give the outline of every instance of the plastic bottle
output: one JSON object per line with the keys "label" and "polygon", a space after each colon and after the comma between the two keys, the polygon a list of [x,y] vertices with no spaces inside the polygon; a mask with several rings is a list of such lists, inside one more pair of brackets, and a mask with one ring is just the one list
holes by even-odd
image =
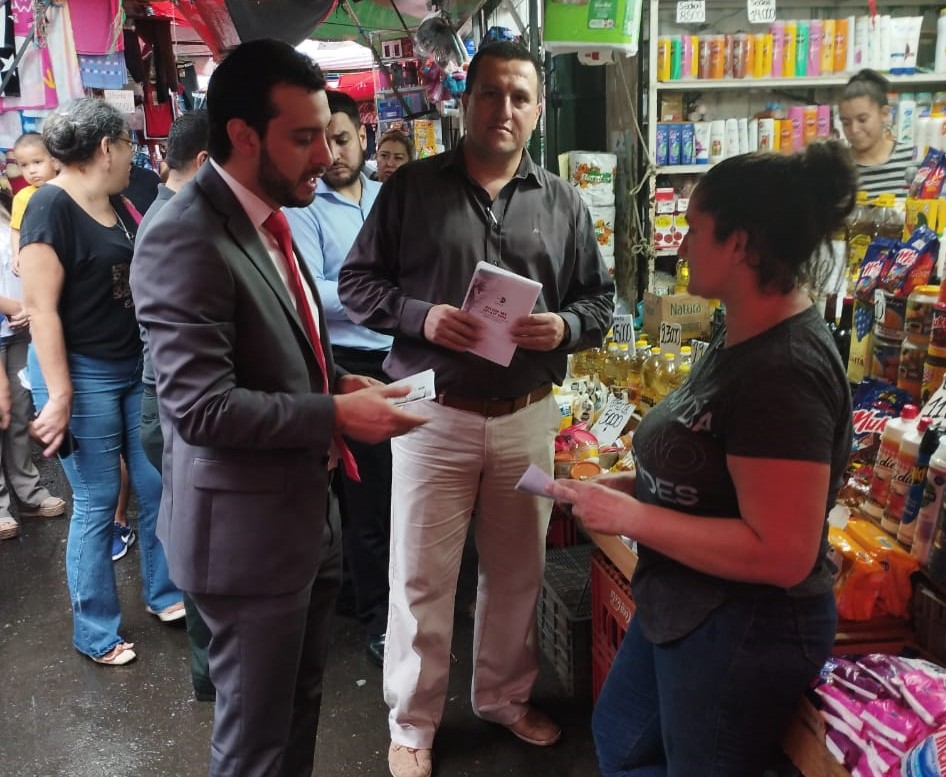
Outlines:
{"label": "plastic bottle", "polygon": [[689,346],[682,346],[677,360],[676,371],[671,380],[671,390],[674,390],[682,385],[689,376],[692,364],[692,348]]}
{"label": "plastic bottle", "polygon": [[656,390],[655,381],[657,369],[660,363],[660,347],[654,347],[645,361],[642,368],[642,380],[641,393],[640,412],[642,416],[646,415],[649,411],[656,403]]}
{"label": "plastic bottle", "polygon": [[944,486],[946,486],[946,436],[940,435],[937,447],[930,459],[927,471],[927,479],[916,523],[911,553],[921,564],[925,564],[929,557],[934,533],[943,503]]}
{"label": "plastic bottle", "polygon": [[676,263],[676,269],[674,291],[675,294],[683,294],[687,293],[689,278],[689,273],[688,260],[683,257],[679,257]]}
{"label": "plastic bottle", "polygon": [[919,409],[914,405],[907,404],[903,407],[900,417],[888,420],[883,430],[869,488],[869,499],[862,504],[863,511],[874,518],[880,518],[883,514],[896,464],[901,442],[906,431],[915,428]]}
{"label": "plastic bottle", "polygon": [[842,359],[842,363],[846,365],[849,359],[852,333],[854,300],[853,296],[845,296],[842,303],[842,310],[840,320],[834,333],[834,340]]}
{"label": "plastic bottle", "polygon": [[627,381],[628,397],[628,401],[639,406],[641,401],[642,379],[642,370],[644,363],[649,355],[649,347],[646,340],[641,338],[636,341],[634,355],[630,357],[628,367],[628,377]]}
{"label": "plastic bottle", "polygon": [[892,193],[883,193],[876,197],[873,217],[874,227],[874,237],[885,237],[895,240],[901,240],[903,231],[903,215],[895,208],[896,196]]}
{"label": "plastic bottle", "polygon": [[946,73],[946,8],[942,8],[937,21],[936,50],[935,48],[934,72],[939,73]]}
{"label": "plastic bottle", "polygon": [[613,382],[610,388],[613,395],[626,398],[629,379],[629,373],[631,356],[628,343],[619,343],[613,369]]}
{"label": "plastic bottle", "polygon": [[916,521],[921,504],[927,478],[927,473],[931,457],[938,447],[939,439],[939,434],[937,430],[931,427],[932,419],[928,417],[923,417],[917,427],[917,433],[922,435],[916,460],[910,475],[910,482],[905,503],[900,518],[897,534],[897,539],[908,549],[913,545]]}
{"label": "plastic bottle", "polygon": [[622,387],[623,383],[620,381],[618,373],[620,368],[619,359],[619,345],[613,341],[608,343],[603,368],[603,372],[599,374],[599,378],[610,391],[615,387]]}
{"label": "plastic bottle", "polygon": [[673,390],[676,377],[677,368],[676,361],[676,354],[672,352],[666,352],[661,355],[661,361],[655,373],[655,404],[660,402]]}
{"label": "plastic bottle", "polygon": [[911,428],[906,430],[901,440],[895,468],[888,492],[887,501],[881,521],[881,528],[895,536],[899,529],[899,523],[905,507],[907,495],[911,482],[912,472],[917,463],[922,436],[929,424],[923,425],[926,419],[922,419]]}
{"label": "plastic bottle", "polygon": [[858,191],[856,201],[856,206],[849,220],[848,233],[848,282],[847,293],[853,295],[855,285],[868,247],[874,236],[875,226],[872,206],[869,202],[867,193],[863,191]]}
{"label": "plastic bottle", "polygon": [[837,321],[836,317],[837,307],[837,299],[838,295],[835,293],[831,293],[826,296],[824,311],[824,319],[827,327],[833,338],[837,329]]}

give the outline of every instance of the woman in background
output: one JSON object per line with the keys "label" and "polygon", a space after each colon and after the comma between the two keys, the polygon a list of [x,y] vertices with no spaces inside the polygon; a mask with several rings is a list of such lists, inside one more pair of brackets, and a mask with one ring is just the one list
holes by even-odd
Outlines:
{"label": "woman in background", "polygon": [[391,130],[383,135],[378,143],[376,156],[377,164],[377,170],[376,179],[382,182],[386,182],[396,169],[415,158],[415,150],[411,139],[403,132],[399,130]]}
{"label": "woman in background", "polygon": [[874,70],[864,69],[853,76],[845,87],[839,101],[839,112],[844,135],[849,144],[859,175],[859,190],[867,191],[871,197],[887,191],[904,197],[917,165],[913,159],[913,145],[897,143],[889,124],[891,111],[887,95],[891,88],[888,80]]}
{"label": "woman in background", "polygon": [[[762,775],[801,696],[830,653],[836,626],[832,568],[827,559],[827,514],[840,487],[851,444],[851,401],[845,370],[828,331],[808,294],[828,269],[813,266],[818,248],[845,220],[855,203],[856,173],[847,149],[835,141],[815,144],[796,155],[754,154],[728,158],[705,173],[691,197],[686,217],[690,227],[679,252],[690,264],[689,292],[726,303],[727,320],[683,385],[648,412],[633,437],[636,473],[583,482],[558,480],[549,490],[591,529],[638,540],[639,560],[631,584],[637,610],[605,682],[593,716],[593,731],[603,777],[712,774],[716,777]],[[748,188],[766,192],[766,197],[745,198]]]}
{"label": "woman in background", "polygon": [[119,634],[121,616],[112,561],[112,526],[120,485],[120,457],[124,455],[139,507],[139,543],[143,597],[148,611],[165,623],[185,617],[182,596],[170,580],[164,551],[154,534],[162,481],[143,453],[139,436],[141,400],[141,344],[128,280],[137,223],[118,194],[128,185],[133,144],[122,114],[102,99],[85,98],[46,118],[42,135],[48,149],[62,164],[61,174],[34,194],[20,231],[20,261],[26,306],[31,318],[33,338],[29,359],[30,377],[39,414],[33,425],[36,436],[44,442],[47,457],[58,452],[75,498],[66,551],[66,569],[74,622],[74,647],[95,661],[108,665],[126,664],[137,656]]}

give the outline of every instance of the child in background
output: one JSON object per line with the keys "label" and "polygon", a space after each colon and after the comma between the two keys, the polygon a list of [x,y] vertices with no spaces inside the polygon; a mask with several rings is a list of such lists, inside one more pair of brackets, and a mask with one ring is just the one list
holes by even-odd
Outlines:
{"label": "child in background", "polygon": [[14,197],[10,220],[11,242],[14,272],[18,274],[19,229],[28,201],[41,185],[55,177],[58,173],[59,165],[46,149],[40,133],[30,131],[20,136],[15,142],[13,150],[14,156],[24,179],[30,184],[19,191]]}

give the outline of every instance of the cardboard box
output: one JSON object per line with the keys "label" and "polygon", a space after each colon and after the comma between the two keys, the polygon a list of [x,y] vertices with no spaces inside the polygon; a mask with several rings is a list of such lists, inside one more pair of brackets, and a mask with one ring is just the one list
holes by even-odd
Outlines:
{"label": "cardboard box", "polygon": [[708,335],[710,331],[711,313],[709,302],[703,298],[687,294],[658,295],[650,292],[644,292],[644,329],[655,343],[659,333],[659,325],[662,321],[680,323],[682,327],[682,336],[684,340]]}

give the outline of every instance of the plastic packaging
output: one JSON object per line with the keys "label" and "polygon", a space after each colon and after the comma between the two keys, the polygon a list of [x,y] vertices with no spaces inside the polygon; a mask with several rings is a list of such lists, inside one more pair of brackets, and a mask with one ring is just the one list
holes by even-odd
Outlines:
{"label": "plastic packaging", "polygon": [[883,516],[881,520],[881,528],[897,537],[901,518],[904,512],[908,492],[912,483],[912,473],[918,462],[920,446],[924,433],[930,422],[927,417],[917,422],[915,426],[906,430],[901,440],[893,475],[891,479]]}
{"label": "plastic packaging", "polygon": [[809,54],[809,20],[797,20],[796,25],[795,60],[794,73],[795,77],[804,77],[808,74],[807,70]]}
{"label": "plastic packaging", "polygon": [[939,73],[946,73],[946,8],[941,9],[937,22],[937,26],[936,43],[934,63],[934,72]]}
{"label": "plastic packaging", "polygon": [[871,477],[869,501],[863,505],[864,511],[876,518],[880,517],[887,502],[891,480],[894,474],[901,442],[906,432],[916,427],[919,409],[913,404],[904,406],[899,417],[890,419],[886,423],[881,434],[879,448]]}
{"label": "plastic packaging", "polygon": [[809,36],[808,53],[806,75],[811,76],[820,76],[822,60],[821,48],[823,41],[823,21],[819,19],[812,19],[809,23]]}
{"label": "plastic packaging", "polygon": [[836,21],[833,19],[824,19],[822,24],[821,63],[820,67],[821,75],[829,75],[833,74],[835,65],[835,51]]}
{"label": "plastic packaging", "polygon": [[931,427],[931,419],[925,416],[917,427],[917,432],[922,434],[918,455],[910,476],[909,488],[897,533],[897,539],[908,549],[912,548],[915,534],[916,522],[927,480],[927,474],[930,461],[939,444],[939,432]]}

